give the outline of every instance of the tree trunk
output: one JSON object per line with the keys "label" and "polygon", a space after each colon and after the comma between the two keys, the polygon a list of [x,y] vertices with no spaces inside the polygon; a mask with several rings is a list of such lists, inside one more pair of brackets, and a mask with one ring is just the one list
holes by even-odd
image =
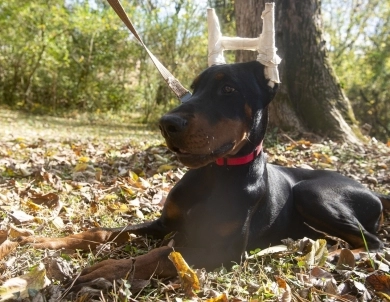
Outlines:
{"label": "tree trunk", "polygon": [[[282,59],[279,69],[281,81],[279,92],[270,106],[270,121],[271,125],[277,126],[284,130],[297,130],[301,132],[307,132],[337,140],[343,140],[354,143],[360,143],[361,134],[356,122],[351,105],[342,90],[328,60],[321,29],[321,16],[319,0],[275,0],[276,43],[279,55]],[[237,35],[241,37],[256,37],[261,33],[262,25],[261,15],[265,2],[272,2],[261,0],[235,0],[235,8]],[[240,51],[236,55],[236,61],[241,62],[256,59],[256,53]]]}

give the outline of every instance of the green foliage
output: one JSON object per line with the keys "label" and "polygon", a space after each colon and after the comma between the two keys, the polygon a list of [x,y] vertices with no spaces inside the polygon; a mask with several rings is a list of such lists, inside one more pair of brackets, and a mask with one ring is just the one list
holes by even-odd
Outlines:
{"label": "green foliage", "polygon": [[[163,64],[185,87],[189,88],[194,77],[207,66],[206,8],[194,3],[195,1],[184,0],[176,1],[175,5],[166,6],[159,0],[145,1],[134,1],[138,3],[137,11],[145,18],[139,18],[142,22],[136,22],[135,27],[140,28],[141,36],[148,47],[153,53]],[[139,85],[135,91],[137,100],[137,107],[143,109],[143,115],[144,121],[152,120],[163,112],[177,105],[178,101],[176,97],[167,86],[165,82],[147,56],[144,50],[141,48],[141,54],[139,64]]]}
{"label": "green foliage", "polygon": [[351,101],[355,114],[362,124],[368,123],[372,127],[370,135],[385,141],[390,140],[390,95],[389,88],[390,74],[389,70],[390,64],[390,26],[388,22],[390,18],[390,1],[348,0],[324,0],[322,6],[324,13],[325,27],[330,43],[330,58],[344,90]]}
{"label": "green foliage", "polygon": [[[21,1],[11,0],[0,3],[0,103],[15,108],[44,113],[61,113],[65,111],[83,111],[92,112],[124,109],[140,113],[147,119],[155,112],[158,106],[165,108],[177,102],[168,90],[141,46],[138,44],[106,1],[69,1],[57,0]],[[123,3],[126,11],[139,31],[145,42],[152,51],[180,81],[188,87],[190,78],[206,66],[206,43],[204,10],[190,1],[182,1],[174,5],[167,6],[159,0],[153,1],[127,1]]]}

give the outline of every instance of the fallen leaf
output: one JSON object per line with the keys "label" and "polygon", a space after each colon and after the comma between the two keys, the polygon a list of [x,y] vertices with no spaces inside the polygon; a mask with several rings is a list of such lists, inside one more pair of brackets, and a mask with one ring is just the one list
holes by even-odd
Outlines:
{"label": "fallen leaf", "polygon": [[66,261],[66,260],[60,257],[48,257],[43,260],[46,269],[46,273],[48,278],[62,281],[70,280],[72,277],[73,272],[71,266],[72,266],[70,261]]}
{"label": "fallen leaf", "polygon": [[161,206],[165,203],[166,197],[161,191],[155,194],[154,195],[152,199],[152,204],[160,204]]}
{"label": "fallen leaf", "polygon": [[133,199],[128,202],[129,206],[137,208],[140,207],[140,200],[138,198],[134,198],[136,199]]}
{"label": "fallen leaf", "polygon": [[142,188],[146,189],[147,188],[151,187],[151,184],[146,180],[141,177],[139,177],[139,180],[142,186]]}
{"label": "fallen leaf", "polygon": [[60,230],[64,229],[65,225],[61,217],[57,216],[55,217],[54,218],[50,220],[51,224],[58,230]]}
{"label": "fallen leaf", "polygon": [[276,246],[272,246],[268,248],[266,248],[257,253],[254,254],[248,257],[248,259],[252,259],[258,257],[271,254],[276,254],[280,253],[285,252],[289,249],[288,248],[286,245],[278,245]]}
{"label": "fallen leaf", "polygon": [[226,293],[223,293],[219,295],[220,296],[215,297],[205,300],[205,302],[227,302],[229,301],[227,296]]}
{"label": "fallen leaf", "polygon": [[37,266],[33,268],[30,272],[24,275],[18,277],[12,278],[4,282],[2,286],[0,286],[0,301],[5,301],[12,298],[27,298],[29,295],[29,291],[34,290],[39,290],[45,287],[50,284],[49,280],[46,276],[46,271],[42,263]]}
{"label": "fallen leaf", "polygon": [[17,227],[12,224],[10,224],[9,232],[9,236],[12,238],[15,238],[24,236],[26,237],[35,235],[34,234],[34,232],[30,230],[26,229],[20,228]]}
{"label": "fallen leaf", "polygon": [[87,163],[91,160],[89,159],[91,158],[84,156],[78,158],[79,163]]}
{"label": "fallen leaf", "polygon": [[130,195],[133,196],[131,195],[135,195],[135,191],[129,186],[124,184],[119,186],[121,187],[120,188],[126,192]]}
{"label": "fallen leaf", "polygon": [[113,202],[106,206],[112,212],[117,214],[121,213],[125,213],[129,211],[129,209],[127,205],[119,202]]}
{"label": "fallen leaf", "polygon": [[47,207],[52,209],[56,209],[60,206],[59,195],[55,193],[50,193],[46,194],[35,194],[29,198],[36,204],[39,205],[43,205]]}
{"label": "fallen leaf", "polygon": [[169,256],[169,258],[173,263],[176,268],[176,269],[181,280],[182,286],[187,297],[192,297],[195,295],[195,291],[199,290],[200,286],[198,278],[196,274],[188,265],[183,258],[179,252],[171,252]]}
{"label": "fallen leaf", "polygon": [[8,232],[5,230],[0,230],[0,244],[2,244],[8,237]]}
{"label": "fallen leaf", "polygon": [[77,164],[74,169],[75,172],[81,172],[85,171],[88,167],[88,164],[84,162],[81,162]]}
{"label": "fallen leaf", "polygon": [[314,267],[310,272],[310,282],[315,286],[320,288],[325,292],[333,295],[338,293],[337,284],[335,279],[334,279],[332,274],[319,267]]}
{"label": "fallen leaf", "polygon": [[383,274],[377,271],[373,274],[367,277],[366,280],[374,289],[376,291],[382,292],[388,294],[390,294],[390,276],[385,274]]}
{"label": "fallen leaf", "polygon": [[[18,245],[18,243],[17,242],[13,242],[7,239],[0,245],[0,259],[2,259],[13,251],[15,250]],[[1,296],[1,291],[0,293],[0,298]]]}
{"label": "fallen leaf", "polygon": [[157,173],[161,173],[176,169],[176,166],[167,164],[166,164],[159,166],[157,170]]}
{"label": "fallen leaf", "polygon": [[95,171],[95,176],[96,180],[101,181],[102,177],[102,169],[100,168],[96,168]]}
{"label": "fallen leaf", "polygon": [[31,201],[27,201],[26,204],[29,209],[35,212],[37,212],[43,209],[43,206],[41,206]]}
{"label": "fallen leaf", "polygon": [[132,181],[137,182],[138,180],[138,176],[135,172],[131,171],[128,172],[130,178]]}
{"label": "fallen leaf", "polygon": [[142,213],[143,212],[138,209],[136,209],[136,216],[141,219],[144,219],[144,214]]}
{"label": "fallen leaf", "polygon": [[340,253],[338,261],[336,265],[336,269],[339,270],[350,270],[354,268],[356,264],[354,254],[348,249],[342,249]]}
{"label": "fallen leaf", "polygon": [[297,261],[301,261],[305,264],[306,268],[310,268],[314,266],[323,266],[327,258],[328,252],[326,246],[327,242],[323,239],[319,239],[315,241],[312,240],[307,238],[305,238],[300,242],[305,243],[305,246],[300,247],[304,249],[305,249],[309,247],[310,249],[305,256],[299,257],[297,257]]}
{"label": "fallen leaf", "polygon": [[289,285],[287,284],[285,280],[277,276],[275,278],[278,285],[279,289],[282,289],[282,293],[279,298],[279,301],[286,302],[290,302],[292,299],[291,289]]}
{"label": "fallen leaf", "polygon": [[34,217],[33,216],[26,213],[20,210],[14,210],[13,212],[9,214],[13,219],[16,224],[21,224],[34,221]]}

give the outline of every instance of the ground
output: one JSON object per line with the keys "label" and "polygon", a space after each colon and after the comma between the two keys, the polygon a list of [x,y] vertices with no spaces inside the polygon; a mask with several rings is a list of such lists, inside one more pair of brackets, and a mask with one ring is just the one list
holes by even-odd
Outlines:
{"label": "ground", "polygon": [[[80,301],[94,300],[99,301],[180,301],[187,298],[204,301],[298,301],[330,299],[348,301],[384,299],[390,294],[389,255],[365,255],[355,263],[346,249],[342,262],[332,262],[326,253],[335,247],[326,247],[323,241],[312,242],[307,239],[296,242],[287,241],[277,252],[255,251],[241,264],[228,271],[223,268],[211,272],[197,271],[201,288],[185,290],[180,280],[153,280],[130,288],[124,281],[113,286],[102,281],[110,290],[103,296],[99,295],[93,285],[78,297],[65,297],[63,288],[82,268],[105,259],[130,257],[144,252],[162,243],[143,238],[133,238],[125,246],[103,245],[91,252],[38,250],[16,244],[16,238],[32,234],[42,236],[62,236],[79,232],[95,226],[122,226],[156,218],[170,189],[186,170],[165,147],[157,128],[130,122],[133,116],[101,115],[73,115],[67,118],[32,116],[0,108],[0,301],[10,298],[16,301],[40,301],[53,299]],[[371,189],[381,193],[390,194],[390,148],[372,138],[363,146],[352,146],[326,140],[316,141],[270,129],[264,146],[270,162],[287,166],[300,166],[308,168],[336,170],[363,183]],[[388,222],[386,218],[380,235],[387,245]],[[24,280],[26,285],[16,288],[20,280]]]}

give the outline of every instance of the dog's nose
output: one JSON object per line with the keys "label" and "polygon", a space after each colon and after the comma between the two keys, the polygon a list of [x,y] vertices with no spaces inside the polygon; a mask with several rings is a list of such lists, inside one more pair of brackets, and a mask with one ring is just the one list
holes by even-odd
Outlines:
{"label": "dog's nose", "polygon": [[171,115],[167,114],[169,115],[165,115],[160,119],[159,123],[159,127],[162,132],[164,136],[171,136],[176,134],[180,134],[187,126],[187,120],[177,115]]}

